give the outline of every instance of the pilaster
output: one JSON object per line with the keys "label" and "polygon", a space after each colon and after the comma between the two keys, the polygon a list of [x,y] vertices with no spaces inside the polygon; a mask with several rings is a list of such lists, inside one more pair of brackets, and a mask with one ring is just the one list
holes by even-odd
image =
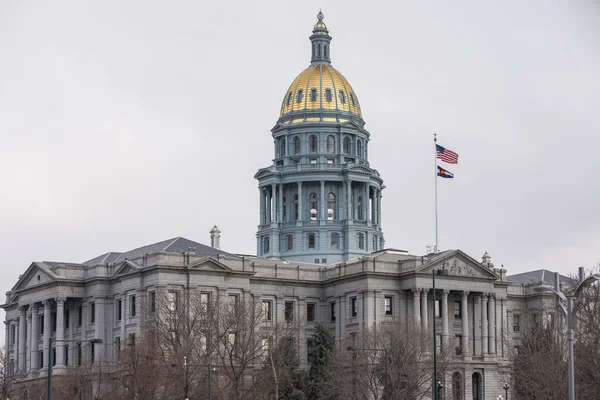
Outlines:
{"label": "pilaster", "polygon": [[413,320],[416,326],[420,326],[421,324],[420,307],[420,289],[412,289],[413,295]]}
{"label": "pilaster", "polygon": [[26,332],[27,334],[26,325],[26,307],[23,306],[20,308],[19,325],[18,353],[18,371],[26,374]]}
{"label": "pilaster", "polygon": [[422,289],[421,294],[420,304],[421,308],[421,326],[423,330],[427,331],[428,329],[428,320],[429,322],[428,313],[428,290],[426,289]]}

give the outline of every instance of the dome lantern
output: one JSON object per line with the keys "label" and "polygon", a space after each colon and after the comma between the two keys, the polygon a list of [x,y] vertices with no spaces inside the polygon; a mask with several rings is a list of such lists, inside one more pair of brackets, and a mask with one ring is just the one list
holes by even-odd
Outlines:
{"label": "dome lantern", "polygon": [[329,35],[328,29],[323,21],[324,15],[320,10],[317,16],[318,20],[313,29],[313,33],[310,37],[312,44],[312,52],[311,65],[324,64],[331,64],[330,55],[330,43],[332,38]]}

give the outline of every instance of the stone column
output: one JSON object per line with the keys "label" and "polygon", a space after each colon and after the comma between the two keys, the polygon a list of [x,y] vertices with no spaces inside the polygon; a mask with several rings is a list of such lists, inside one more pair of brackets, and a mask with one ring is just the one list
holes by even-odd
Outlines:
{"label": "stone column", "polygon": [[373,220],[375,224],[378,224],[379,219],[378,218],[379,211],[378,196],[379,189],[378,189],[375,187],[373,187],[373,203],[374,211]]}
{"label": "stone column", "polygon": [[25,373],[31,371],[31,360],[32,326],[32,316],[31,305],[27,312],[26,319],[27,317],[26,342],[27,349],[26,352],[26,364]]}
{"label": "stone column", "polygon": [[443,290],[442,293],[442,341],[444,345],[447,345],[449,341],[449,333],[448,302],[448,298],[449,290]]}
{"label": "stone column", "polygon": [[278,198],[279,210],[279,214],[278,221],[281,222],[285,222],[283,218],[283,184],[280,183],[279,186],[279,194]]}
{"label": "stone column", "polygon": [[39,360],[38,356],[39,348],[38,341],[39,343],[39,310],[37,304],[31,304],[31,323],[32,327],[31,340],[31,371],[37,371],[39,367]]}
{"label": "stone column", "polygon": [[27,334],[26,325],[26,309],[24,306],[20,308],[19,325],[18,355],[18,370],[24,373],[26,372],[26,332]]}
{"label": "stone column", "polygon": [[369,207],[371,205],[370,198],[371,197],[370,190],[370,186],[367,182],[365,185],[365,195],[366,193],[365,200],[366,220],[368,221],[372,221],[373,206]]}
{"label": "stone column", "polygon": [[347,188],[347,193],[346,191],[347,197],[346,205],[347,211],[347,219],[351,219],[353,218],[352,205],[352,181],[348,180],[346,184]]}
{"label": "stone column", "polygon": [[298,189],[298,221],[302,221],[303,219],[303,203],[302,184],[304,182],[299,182],[297,183]]}
{"label": "stone column", "polygon": [[6,358],[2,361],[5,363],[5,367],[8,371],[9,366],[8,363],[9,355],[10,349],[9,351],[10,337],[10,320],[6,320],[4,321],[5,325],[5,345],[4,347],[5,351],[4,358]]}
{"label": "stone column", "polygon": [[481,356],[481,350],[482,352],[481,343],[482,343],[481,336],[481,323],[480,325],[481,317],[481,295],[474,295],[473,301],[474,300],[473,312],[474,314],[474,351],[473,355],[477,356]]}
{"label": "stone column", "polygon": [[320,206],[318,212],[319,213],[318,220],[323,221],[327,220],[326,210],[325,203],[326,205],[325,188],[325,181],[320,181]]}
{"label": "stone column", "polygon": [[428,328],[428,291],[427,289],[423,289],[421,293],[421,326],[423,330],[427,330]]}
{"label": "stone column", "polygon": [[[370,220],[369,216],[368,207],[368,196],[369,198],[368,189],[368,185],[365,183],[363,183],[363,214],[365,222]],[[364,248],[368,248],[367,242]]]}
{"label": "stone column", "polygon": [[413,317],[415,325],[418,326],[421,324],[420,311],[420,289],[412,289],[413,295]]}
{"label": "stone column", "polygon": [[496,354],[495,325],[496,325],[495,321],[496,313],[495,300],[494,293],[490,293],[489,300],[488,324],[489,344],[489,354]]}
{"label": "stone column", "polygon": [[382,200],[381,190],[379,190],[378,193],[378,216],[379,220],[378,221],[378,225],[381,225],[381,213],[382,215],[381,208],[381,198]]}
{"label": "stone column", "polygon": [[469,291],[463,291],[462,296],[461,310],[462,328],[462,350],[464,356],[468,356],[470,352],[469,333],[468,303],[468,299]]}
{"label": "stone column", "polygon": [[270,213],[270,222],[273,222],[277,220],[277,212],[276,191],[276,186],[275,184],[271,184],[271,201],[269,209]]}
{"label": "stone column", "polygon": [[43,348],[43,364],[42,368],[46,369],[49,365],[49,359],[50,355],[48,352],[48,348],[51,332],[52,327],[51,322],[51,300],[43,300],[44,310],[44,325]]}
{"label": "stone column", "polygon": [[64,339],[64,304],[66,299],[59,296],[56,300],[57,305],[56,318],[56,366],[59,368],[64,366],[64,348],[65,344]]}
{"label": "stone column", "polygon": [[[95,339],[102,339],[104,343],[94,343],[90,344],[95,347],[94,348],[95,361],[103,358],[102,350],[104,345],[106,342],[106,338],[104,337],[106,320],[105,319],[105,300],[102,296],[94,299],[95,305],[95,312],[96,312],[94,328],[95,328]],[[136,314],[139,315],[140,305],[139,299],[136,295]],[[126,300],[130,301],[129,298]]]}
{"label": "stone column", "polygon": [[483,296],[481,306],[481,318],[482,336],[481,340],[482,346],[482,355],[488,354],[488,320],[487,316],[488,300],[488,294],[483,292]]}
{"label": "stone column", "polygon": [[260,217],[260,225],[262,225],[266,223],[265,207],[265,201],[266,199],[265,190],[263,186],[259,187],[259,191]]}

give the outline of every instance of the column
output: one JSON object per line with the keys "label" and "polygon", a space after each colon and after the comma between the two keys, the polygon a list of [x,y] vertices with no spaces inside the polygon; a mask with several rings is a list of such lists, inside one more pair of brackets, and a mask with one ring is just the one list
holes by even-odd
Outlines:
{"label": "column", "polygon": [[[94,299],[95,305],[95,310],[96,314],[94,328],[95,326],[95,339],[102,339],[104,343],[93,343],[90,345],[94,346],[94,350],[95,360],[101,360],[104,356],[102,351],[103,347],[106,342],[106,338],[104,337],[106,320],[105,319],[105,302],[106,300],[102,297],[98,297]],[[138,316],[141,308],[141,299],[136,295],[136,313]],[[130,301],[128,297],[126,301]],[[139,328],[139,322],[138,325]]]}
{"label": "column", "polygon": [[482,355],[488,354],[488,320],[487,316],[488,298],[488,294],[483,292],[483,296],[481,304],[481,322],[482,336],[481,340],[482,346]]}
{"label": "column", "polygon": [[400,291],[399,294],[399,320],[401,324],[405,324],[406,323],[408,319],[406,315],[406,292],[404,291]]}
{"label": "column", "polygon": [[427,330],[428,328],[428,291],[427,289],[423,289],[421,293],[421,326],[423,330]]}
{"label": "column", "polygon": [[297,183],[298,187],[298,220],[301,221],[303,220],[303,203],[302,184],[304,182],[299,182]]}
{"label": "column", "polygon": [[473,301],[474,300],[473,312],[474,314],[473,318],[474,322],[474,344],[473,342],[474,351],[473,355],[477,356],[481,356],[481,323],[480,325],[481,317],[481,295],[474,295]]}
{"label": "column", "polygon": [[378,224],[378,215],[379,211],[378,198],[378,194],[379,190],[375,187],[373,187],[373,202],[372,200],[374,210],[373,221],[376,224]]}
{"label": "column", "polygon": [[[368,185],[365,183],[363,183],[363,211],[364,219],[365,221],[370,220],[368,210],[368,195],[369,197],[368,190]],[[367,242],[365,248],[367,248]]]}
{"label": "column", "polygon": [[366,195],[365,198],[365,202],[366,218],[367,221],[372,221],[373,206],[369,209],[370,204],[371,206],[370,198],[371,194],[370,193],[370,186],[367,182],[365,185],[365,191]]}
{"label": "column", "polygon": [[346,181],[347,190],[346,195],[347,193],[347,200],[346,204],[347,212],[347,219],[352,219],[353,215],[352,210],[352,182],[353,181],[350,180]]}
{"label": "column", "polygon": [[377,201],[378,201],[378,221],[378,225],[381,225],[381,190],[378,190],[378,197]]}
{"label": "column", "polygon": [[443,290],[442,295],[442,340],[444,345],[448,344],[449,337],[448,310],[448,298],[449,290]]}
{"label": "column", "polygon": [[415,325],[418,326],[421,324],[420,313],[420,290],[418,289],[412,289],[413,295],[413,317]]}
{"label": "column", "polygon": [[31,364],[31,371],[37,371],[39,366],[39,360],[38,356],[39,348],[38,341],[39,343],[39,310],[37,304],[32,304],[30,308],[32,309],[31,316]]}
{"label": "column", "polygon": [[64,338],[64,308],[65,298],[59,297],[55,299],[57,304],[56,323],[56,366],[60,368],[64,366],[64,345],[65,347]]}
{"label": "column", "polygon": [[260,188],[259,186],[259,190],[260,218],[260,224],[262,225],[266,223],[265,206],[266,197],[265,194],[265,189],[261,186]]}
{"label": "column", "polygon": [[275,184],[271,184],[271,198],[270,211],[271,215],[270,222],[273,222],[277,220],[277,212],[276,191],[276,186]]}
{"label": "column", "polygon": [[468,356],[470,348],[469,343],[469,332],[468,303],[468,299],[469,291],[463,291],[462,296],[461,302],[462,336],[462,350],[464,356]]}
{"label": "column", "polygon": [[26,344],[27,348],[26,353],[26,365],[25,372],[27,372],[31,371],[32,367],[31,366],[31,351],[32,333],[31,335],[32,329],[32,315],[31,306],[30,306],[27,312],[27,327]]}
{"label": "column", "polygon": [[26,325],[26,309],[24,306],[20,308],[19,325],[19,330],[18,353],[18,370],[24,373],[26,372],[26,332],[27,334]]}
{"label": "column", "polygon": [[278,198],[279,210],[279,214],[278,221],[281,222],[285,222],[283,219],[283,186],[280,182],[279,187],[279,194]]}
{"label": "column", "polygon": [[495,320],[496,315],[495,300],[494,293],[490,293],[489,299],[489,303],[488,322],[489,346],[489,354],[496,354],[495,325],[496,325]]}
{"label": "column", "polygon": [[43,364],[42,368],[46,368],[50,365],[49,360],[50,355],[48,352],[48,348],[51,332],[51,300],[43,300],[44,310],[44,325],[43,348]]}
{"label": "column", "polygon": [[326,210],[325,203],[326,205],[325,190],[325,181],[320,181],[320,206],[318,212],[319,212],[319,216],[318,220],[322,220],[323,221],[327,220]]}

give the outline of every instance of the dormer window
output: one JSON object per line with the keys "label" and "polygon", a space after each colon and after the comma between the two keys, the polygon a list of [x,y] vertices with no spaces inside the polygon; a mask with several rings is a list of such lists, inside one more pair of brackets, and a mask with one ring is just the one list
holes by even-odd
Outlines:
{"label": "dormer window", "polygon": [[287,100],[287,106],[290,106],[291,101],[293,94],[292,96],[292,92],[289,92]]}
{"label": "dormer window", "polygon": [[344,92],[341,89],[339,92],[339,97],[342,104],[345,104],[346,101]]}
{"label": "dormer window", "polygon": [[311,89],[310,98],[311,102],[316,102],[317,100],[317,90],[318,89],[315,88]]}
{"label": "dormer window", "polygon": [[296,101],[297,103],[301,103],[303,99],[303,90],[301,89],[299,90],[298,91]]}
{"label": "dormer window", "polygon": [[353,107],[354,105],[355,107],[355,102],[354,97],[352,93],[350,93],[350,99]]}
{"label": "dormer window", "polygon": [[325,97],[327,102],[332,102],[332,92],[330,88],[327,88],[325,92]]}

